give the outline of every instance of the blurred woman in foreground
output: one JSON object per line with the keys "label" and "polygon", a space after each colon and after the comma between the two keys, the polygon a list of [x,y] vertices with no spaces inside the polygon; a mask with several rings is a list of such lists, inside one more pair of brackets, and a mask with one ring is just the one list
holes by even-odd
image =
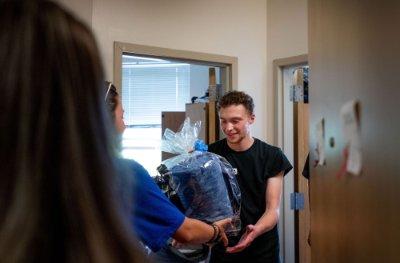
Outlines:
{"label": "blurred woman in foreground", "polygon": [[0,75],[2,100],[0,107],[0,256],[1,262],[143,262],[142,254],[136,247],[136,241],[132,237],[128,220],[123,215],[122,206],[115,190],[118,177],[110,133],[112,124],[104,106],[103,72],[97,47],[90,30],[73,16],[52,2],[31,0],[23,1],[4,1],[0,2]]}

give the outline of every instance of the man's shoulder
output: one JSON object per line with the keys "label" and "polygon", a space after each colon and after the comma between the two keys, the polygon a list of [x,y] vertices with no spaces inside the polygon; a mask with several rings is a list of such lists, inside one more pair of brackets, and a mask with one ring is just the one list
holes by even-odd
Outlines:
{"label": "man's shoulder", "polygon": [[256,148],[257,148],[260,153],[264,153],[268,155],[266,156],[273,156],[279,153],[281,150],[279,147],[269,144],[266,142],[259,139],[255,138],[255,142],[257,146]]}
{"label": "man's shoulder", "polygon": [[261,147],[265,149],[274,151],[279,150],[280,150],[280,148],[276,146],[270,144],[260,139],[256,138],[254,138],[256,143]]}

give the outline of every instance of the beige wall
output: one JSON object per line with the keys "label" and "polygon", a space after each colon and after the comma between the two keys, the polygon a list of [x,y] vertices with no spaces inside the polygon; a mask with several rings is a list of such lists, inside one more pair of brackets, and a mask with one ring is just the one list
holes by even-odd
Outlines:
{"label": "beige wall", "polygon": [[55,2],[61,3],[63,6],[70,10],[82,20],[90,27],[92,22],[92,13],[93,7],[92,9],[93,0],[55,0]]}
{"label": "beige wall", "polygon": [[266,93],[266,13],[266,0],[254,0],[250,1],[236,0],[205,0],[201,1],[191,0],[117,0],[113,1],[107,0],[93,0],[93,16],[92,25],[100,45],[108,79],[113,79],[113,41],[117,41],[176,49],[218,54],[238,57],[238,85],[240,90],[245,90],[256,99],[256,113],[260,120],[253,128],[253,134],[258,137],[265,138],[265,129],[263,121],[265,114],[264,108]]}
{"label": "beige wall", "polygon": [[147,45],[232,56],[238,57],[238,88],[249,93],[255,98],[257,120],[253,128],[253,135],[273,143],[274,133],[274,96],[272,78],[272,63],[273,59],[288,57],[307,53],[307,0],[254,0],[250,1],[236,0],[205,0],[201,1],[189,0],[113,0],[57,0],[71,9],[93,28],[101,50],[106,72],[107,79],[113,80],[113,42],[116,41]]}
{"label": "beige wall", "polygon": [[266,109],[267,114],[265,114],[267,139],[271,142],[273,142],[274,134],[274,115],[275,117],[274,101],[275,95],[273,83],[273,68],[272,66],[273,60],[283,58],[300,55],[308,53],[308,23],[307,0],[267,0],[267,86]]}

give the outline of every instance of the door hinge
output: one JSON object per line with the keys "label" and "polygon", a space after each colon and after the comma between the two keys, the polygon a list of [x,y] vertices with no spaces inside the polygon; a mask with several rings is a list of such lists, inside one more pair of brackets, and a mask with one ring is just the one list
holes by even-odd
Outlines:
{"label": "door hinge", "polygon": [[290,209],[293,210],[300,210],[304,209],[304,194],[302,193],[294,192],[290,194]]}

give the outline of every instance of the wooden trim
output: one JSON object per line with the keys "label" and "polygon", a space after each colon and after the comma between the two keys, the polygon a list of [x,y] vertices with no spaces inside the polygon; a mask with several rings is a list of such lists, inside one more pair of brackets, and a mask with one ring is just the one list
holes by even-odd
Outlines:
{"label": "wooden trim", "polygon": [[[273,60],[273,76],[274,104],[273,106],[275,110],[274,121],[275,125],[274,130],[274,140],[273,144],[284,149],[284,133],[285,129],[284,120],[285,115],[284,108],[284,80],[283,75],[284,71],[283,69],[290,66],[294,66],[308,64],[308,55],[302,55],[278,59]],[[285,221],[293,221],[295,224],[295,213],[287,210],[287,205],[290,200],[289,193],[293,192],[294,177],[292,178],[286,178],[282,195],[282,215],[280,220],[283,237],[282,242],[286,243],[285,239],[286,233],[291,233],[293,225],[285,225]],[[287,251],[294,249],[297,242],[292,244],[291,237],[287,240],[290,243],[287,248],[283,244],[282,251],[285,258],[287,249]],[[292,129],[294,127],[288,127],[288,129]],[[285,230],[287,226],[289,230]],[[294,227],[293,231],[296,231]]]}
{"label": "wooden trim", "polygon": [[186,61],[191,64],[208,65],[230,69],[226,71],[229,75],[227,82],[228,86],[227,90],[236,90],[238,83],[238,58],[229,56],[221,55],[199,52],[180,50],[151,46],[119,42],[114,42],[114,84],[121,88],[122,81],[121,77],[122,59],[121,60],[123,53],[129,53],[148,56],[158,58],[167,58],[172,61],[177,60],[182,61]]}
{"label": "wooden trim", "polygon": [[121,46],[116,42],[114,42],[114,59],[113,78],[113,82],[116,87],[119,94],[121,94],[122,78],[122,58],[123,50]]}
{"label": "wooden trim", "polygon": [[290,66],[300,64],[298,65],[303,64],[308,62],[308,55],[306,54],[302,54],[304,55],[300,55],[291,57],[277,59],[273,60],[273,64],[275,68],[275,66],[281,67]]}
{"label": "wooden trim", "polygon": [[208,104],[208,144],[210,144],[218,140],[218,128],[217,123],[216,102],[214,101],[210,101]]}
{"label": "wooden trim", "polygon": [[273,60],[273,82],[275,94],[274,106],[275,110],[275,115],[274,122],[275,126],[274,137],[274,145],[281,147],[283,146],[283,136],[281,136],[283,131],[283,83],[282,70],[284,67],[291,66],[306,64],[308,63],[308,55],[306,54],[301,55]]}
{"label": "wooden trim", "polygon": [[308,243],[308,236],[310,232],[310,217],[309,194],[309,189],[308,180],[302,176],[302,173],[307,156],[309,152],[309,105],[302,102],[295,102],[293,106],[294,136],[294,191],[296,192],[303,193],[304,197],[304,209],[295,212],[295,233],[296,247],[295,251],[296,257],[296,262],[303,263],[311,262],[311,248]]}

